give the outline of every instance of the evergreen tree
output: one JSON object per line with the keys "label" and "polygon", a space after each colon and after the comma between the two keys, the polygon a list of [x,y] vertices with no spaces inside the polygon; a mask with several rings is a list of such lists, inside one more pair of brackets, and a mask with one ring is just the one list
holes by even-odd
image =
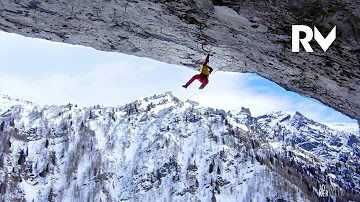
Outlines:
{"label": "evergreen tree", "polygon": [[209,173],[212,173],[214,169],[214,164],[212,162],[209,166]]}
{"label": "evergreen tree", "polygon": [[4,126],[5,122],[3,120],[0,125],[0,131],[3,132],[4,128]]}

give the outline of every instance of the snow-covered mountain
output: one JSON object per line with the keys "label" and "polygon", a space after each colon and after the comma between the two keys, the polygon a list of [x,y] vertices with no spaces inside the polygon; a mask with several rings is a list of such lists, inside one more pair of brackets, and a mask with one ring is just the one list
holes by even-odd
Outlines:
{"label": "snow-covered mountain", "polygon": [[360,156],[357,143],[359,143],[359,129],[358,125],[354,123],[330,124],[321,124],[307,118],[297,111],[293,116],[279,112],[273,113],[258,117],[255,120],[258,126],[257,133],[261,134],[270,139],[276,138],[276,141],[281,140],[288,145],[308,151],[317,156],[323,161],[334,160],[340,160],[345,163],[350,163],[340,157],[342,156],[349,156],[351,152],[354,152],[356,157]]}
{"label": "snow-covered mountain", "polygon": [[291,115],[277,112],[258,117],[252,117],[250,111],[244,108],[227,112],[223,110],[201,107],[197,102],[189,101],[183,102],[169,92],[135,101],[124,106],[114,107],[104,107],[99,105],[91,107],[80,107],[74,104],[59,106],[40,106],[30,102],[12,99],[2,95],[0,109],[0,152],[0,201],[22,200],[31,201],[195,201],[318,201],[329,199],[323,192],[331,188],[337,192],[327,192],[333,199],[357,201],[360,187],[359,136],[358,126],[349,124],[339,124],[331,126],[315,122],[298,113]]}

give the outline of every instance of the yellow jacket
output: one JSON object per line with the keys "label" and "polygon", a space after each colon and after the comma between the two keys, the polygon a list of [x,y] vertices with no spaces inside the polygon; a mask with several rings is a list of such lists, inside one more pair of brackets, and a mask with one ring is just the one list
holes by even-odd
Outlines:
{"label": "yellow jacket", "polygon": [[213,70],[212,68],[206,65],[199,65],[201,66],[201,70],[200,70],[202,74],[205,74],[208,78],[209,76]]}

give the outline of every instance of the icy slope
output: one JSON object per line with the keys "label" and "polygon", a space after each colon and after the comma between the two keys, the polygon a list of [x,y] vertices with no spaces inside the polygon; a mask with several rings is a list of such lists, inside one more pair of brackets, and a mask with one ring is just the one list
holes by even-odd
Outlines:
{"label": "icy slope", "polygon": [[[40,106],[23,101],[19,101],[3,96],[0,104],[2,112],[0,119],[1,126],[0,163],[0,200],[55,201],[204,201],[264,201],[268,199],[284,199],[288,201],[318,201],[316,182],[323,183],[328,175],[311,172],[313,163],[301,160],[297,157],[292,158],[295,162],[290,165],[287,159],[287,152],[271,147],[263,139],[279,117],[283,117],[282,113],[275,114],[269,122],[271,126],[261,126],[263,132],[259,131],[261,119],[252,117],[249,110],[244,108],[233,112],[201,107],[196,103],[191,101],[183,102],[170,93],[166,93],[141,99],[120,107],[105,107],[97,106],[85,108],[72,104],[60,106]],[[341,190],[358,190],[357,175],[347,179],[338,173],[346,187]],[[302,174],[298,179],[286,174],[293,171],[295,165],[302,169],[297,171]],[[288,142],[279,140],[278,145],[286,146]],[[299,114],[288,125],[301,118]],[[356,183],[352,187],[347,180],[351,180]],[[323,170],[326,164],[318,164]]]}

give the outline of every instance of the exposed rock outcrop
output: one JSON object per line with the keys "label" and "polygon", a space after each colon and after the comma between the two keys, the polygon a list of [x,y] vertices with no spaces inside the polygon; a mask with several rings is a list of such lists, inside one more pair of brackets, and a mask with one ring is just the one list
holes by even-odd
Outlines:
{"label": "exposed rock outcrop", "polygon": [[[201,48],[202,44],[212,46],[215,53],[210,63],[214,68],[221,71],[244,72],[256,73],[277,83],[286,89],[315,99],[355,119],[360,119],[360,18],[359,0],[337,1],[314,0],[288,1],[230,1],[216,0],[210,1],[200,0],[184,1],[149,0],[145,1],[130,0],[126,1],[114,0],[71,1],[59,0],[2,0],[0,8],[0,30],[43,39],[87,46],[104,51],[111,51],[155,59],[164,62],[182,65],[193,68],[205,58]],[[313,53],[308,53],[302,50],[298,53],[291,53],[291,27],[295,23],[317,28],[326,36],[336,24],[337,28],[337,38],[325,53],[316,42],[312,41]]]}

